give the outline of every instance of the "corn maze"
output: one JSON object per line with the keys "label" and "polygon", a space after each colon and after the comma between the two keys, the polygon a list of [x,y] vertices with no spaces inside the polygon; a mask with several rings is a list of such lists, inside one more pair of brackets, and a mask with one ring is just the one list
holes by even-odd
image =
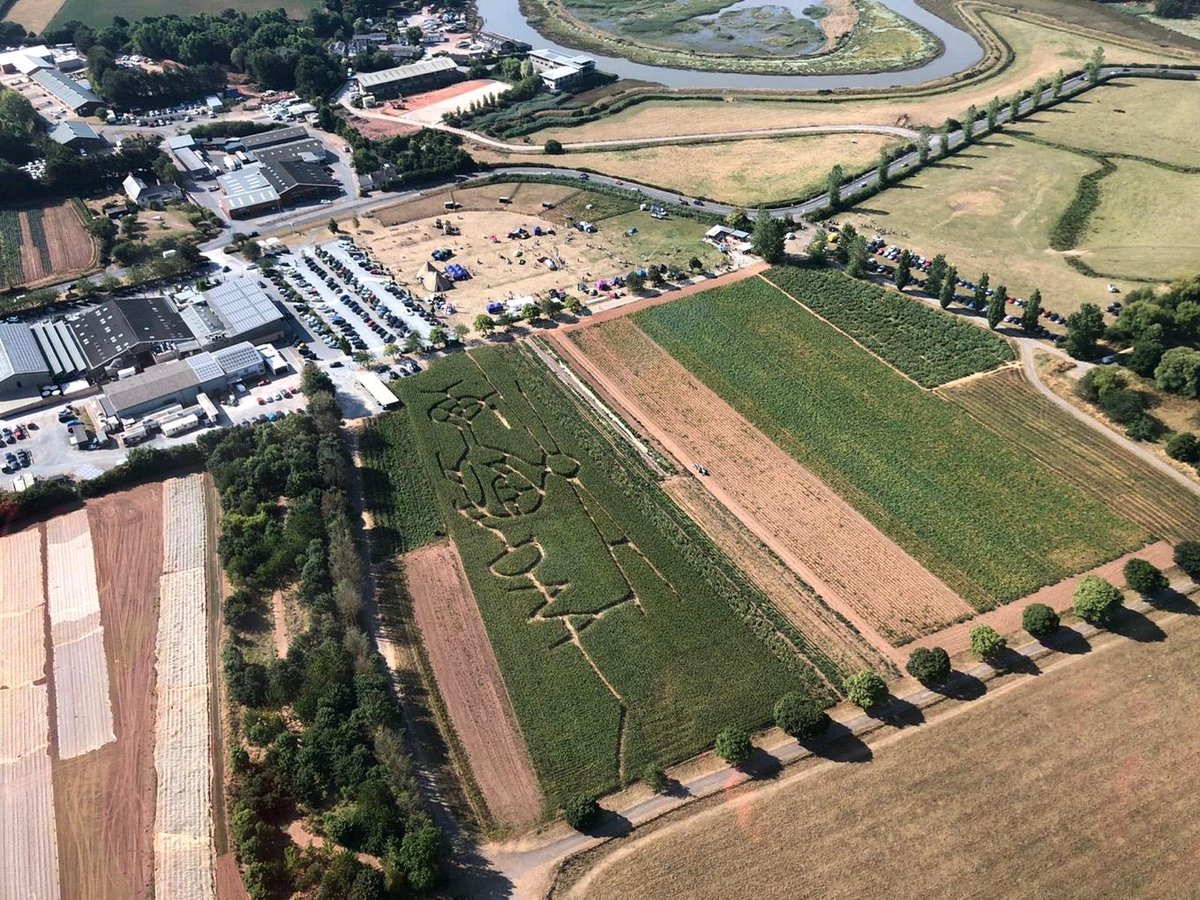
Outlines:
{"label": "corn maze", "polygon": [[155,896],[167,900],[215,898],[212,818],[209,692],[207,657],[206,537],[203,476],[195,475],[163,483],[163,549],[164,573],[160,582],[160,613],[156,646],[157,693],[158,697],[154,758],[157,776],[155,832]]}
{"label": "corn maze", "polygon": [[0,643],[0,897],[59,897],[59,863],[51,772],[48,688],[44,681],[45,655],[44,606],[40,533],[34,528],[0,539]]}
{"label": "corn maze", "polygon": [[760,610],[765,601],[666,496],[641,463],[588,425],[549,371],[519,349],[494,349],[451,357],[399,386],[449,531],[457,545],[548,801],[552,804],[580,791],[605,791],[639,776],[647,761],[671,763],[705,748],[720,728],[734,722],[751,728],[767,722],[775,698],[802,684],[819,696],[830,696],[816,668]]}

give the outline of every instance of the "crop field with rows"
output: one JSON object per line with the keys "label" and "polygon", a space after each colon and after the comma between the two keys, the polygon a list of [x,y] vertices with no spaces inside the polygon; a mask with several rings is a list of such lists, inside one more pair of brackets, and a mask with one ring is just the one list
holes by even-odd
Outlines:
{"label": "crop field with rows", "polygon": [[372,516],[371,537],[372,552],[379,558],[410,551],[429,543],[445,531],[425,468],[421,461],[406,409],[375,417],[368,422],[359,439],[360,467],[365,499]]}
{"label": "crop field with rows", "polygon": [[831,700],[815,668],[761,612],[767,602],[669,499],[650,473],[622,444],[591,428],[551,372],[521,349],[494,348],[445,358],[425,372],[398,385],[450,533],[457,546],[549,805],[582,791],[604,791],[638,777],[648,762],[672,763],[704,749],[724,725],[758,726],[768,721],[772,704],[782,693],[802,685]]}
{"label": "crop field with rows", "polygon": [[1025,447],[1000,437],[952,403],[905,380],[760,278],[747,280],[641,311],[633,317],[636,323],[711,388],[980,610],[1004,603],[1143,544],[1148,533],[1031,460]]}
{"label": "crop field with rows", "polygon": [[20,219],[20,212],[12,210],[0,210],[0,277],[5,287],[23,283],[24,279],[21,261],[21,249],[22,241]]}
{"label": "crop field with rows", "polygon": [[946,389],[945,396],[954,401],[1003,438],[1023,446],[1036,463],[1078,487],[1081,491],[1111,506],[1154,535],[1174,542],[1193,539],[1200,531],[1200,502],[1193,493],[1181,489],[1174,481],[1144,461],[1097,437],[1092,429],[1060,410],[1034,389],[1019,371],[1009,370]]}
{"label": "crop field with rows", "polygon": [[993,368],[1014,359],[1014,351],[1003,339],[971,324],[938,312],[900,294],[828,269],[774,268],[765,276],[783,290],[923,386],[932,387]]}

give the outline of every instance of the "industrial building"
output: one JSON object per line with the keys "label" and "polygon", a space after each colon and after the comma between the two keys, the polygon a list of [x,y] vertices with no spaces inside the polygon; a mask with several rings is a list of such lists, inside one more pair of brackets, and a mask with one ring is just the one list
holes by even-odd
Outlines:
{"label": "industrial building", "polygon": [[369,73],[358,73],[354,77],[362,93],[385,99],[437,89],[459,81],[464,77],[453,61],[444,57],[436,57],[411,64]]}
{"label": "industrial building", "polygon": [[101,100],[88,88],[55,69],[40,69],[31,74],[31,80],[54,96],[75,114],[83,116],[90,115],[103,104]]}
{"label": "industrial building", "polygon": [[475,41],[497,54],[507,54],[527,52],[533,48],[531,44],[493,32],[480,31],[475,36]]}
{"label": "industrial building", "polygon": [[224,346],[230,343],[247,341],[260,343],[272,341],[283,335],[285,328],[285,317],[269,295],[252,278],[235,278],[204,292],[183,309],[181,317],[201,347],[207,349]]}
{"label": "industrial building", "polygon": [[28,325],[18,324],[0,324],[0,397],[14,397],[37,393],[39,386],[46,383],[49,377],[49,370]]}
{"label": "industrial building", "polygon": [[552,92],[575,87],[582,83],[595,70],[595,60],[587,56],[581,55],[569,56],[550,49],[542,49],[529,52],[528,57],[535,71],[539,73],[545,86]]}
{"label": "industrial building", "polygon": [[186,175],[194,179],[208,177],[211,173],[210,167],[197,150],[194,138],[189,135],[181,135],[168,138],[166,142],[167,148],[170,154],[174,159],[178,168]]}
{"label": "industrial building", "polygon": [[306,127],[296,126],[230,140],[224,144],[229,172],[217,178],[223,192],[221,206],[232,219],[243,219],[281,210],[285,207],[311,199],[335,195],[341,192],[341,184],[324,168],[328,153],[325,146],[318,138],[311,137]]}
{"label": "industrial building", "polygon": [[106,141],[88,124],[81,120],[65,120],[48,131],[48,136],[57,143],[77,151],[82,150],[96,150],[106,146]]}
{"label": "industrial building", "polygon": [[106,385],[101,404],[107,415],[126,420],[137,419],[172,405],[187,407],[195,404],[201,393],[224,392],[235,382],[264,373],[265,366],[262,354],[250,344],[243,342],[217,351],[200,353],[181,360],[172,360]]}
{"label": "industrial building", "polygon": [[93,377],[106,373],[111,375],[130,366],[145,366],[163,354],[183,351],[196,346],[194,336],[172,304],[164,298],[125,298],[115,299],[81,313],[68,324],[86,362],[88,374]]}

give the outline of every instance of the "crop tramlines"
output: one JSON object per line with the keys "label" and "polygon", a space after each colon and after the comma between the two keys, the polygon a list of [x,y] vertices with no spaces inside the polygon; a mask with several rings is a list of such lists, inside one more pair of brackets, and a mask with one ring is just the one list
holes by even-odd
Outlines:
{"label": "crop tramlines", "polygon": [[1094,430],[1061,411],[1029,384],[1022,372],[1003,371],[945,391],[944,395],[1000,436],[1019,443],[1033,459],[1091,496],[1101,500],[1153,534],[1174,541],[1193,538],[1200,533],[1200,500],[1151,466],[1096,434]]}

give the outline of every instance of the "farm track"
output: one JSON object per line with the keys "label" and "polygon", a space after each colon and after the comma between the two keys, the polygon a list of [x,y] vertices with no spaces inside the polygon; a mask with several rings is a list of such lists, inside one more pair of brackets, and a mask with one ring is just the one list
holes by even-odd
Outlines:
{"label": "farm track", "polygon": [[995,433],[1023,447],[1033,460],[1088,495],[1102,501],[1154,535],[1175,541],[1189,539],[1200,533],[1200,501],[1194,492],[1180,490],[1175,481],[1147,462],[1097,434],[1096,429],[1068,415],[1038,391],[1020,371],[1010,368],[965,384],[938,391]]}
{"label": "farm track", "polygon": [[[971,608],[813,475],[773,443],[627,320],[614,320],[600,327],[577,329],[566,339],[551,335],[548,340],[605,395],[664,446],[687,469],[702,463],[712,472],[703,482],[715,496],[835,610],[846,617],[870,644],[891,661],[903,665],[902,654],[891,644],[971,614]],[[861,559],[879,559],[875,572],[887,573],[884,578],[862,571]]]}

